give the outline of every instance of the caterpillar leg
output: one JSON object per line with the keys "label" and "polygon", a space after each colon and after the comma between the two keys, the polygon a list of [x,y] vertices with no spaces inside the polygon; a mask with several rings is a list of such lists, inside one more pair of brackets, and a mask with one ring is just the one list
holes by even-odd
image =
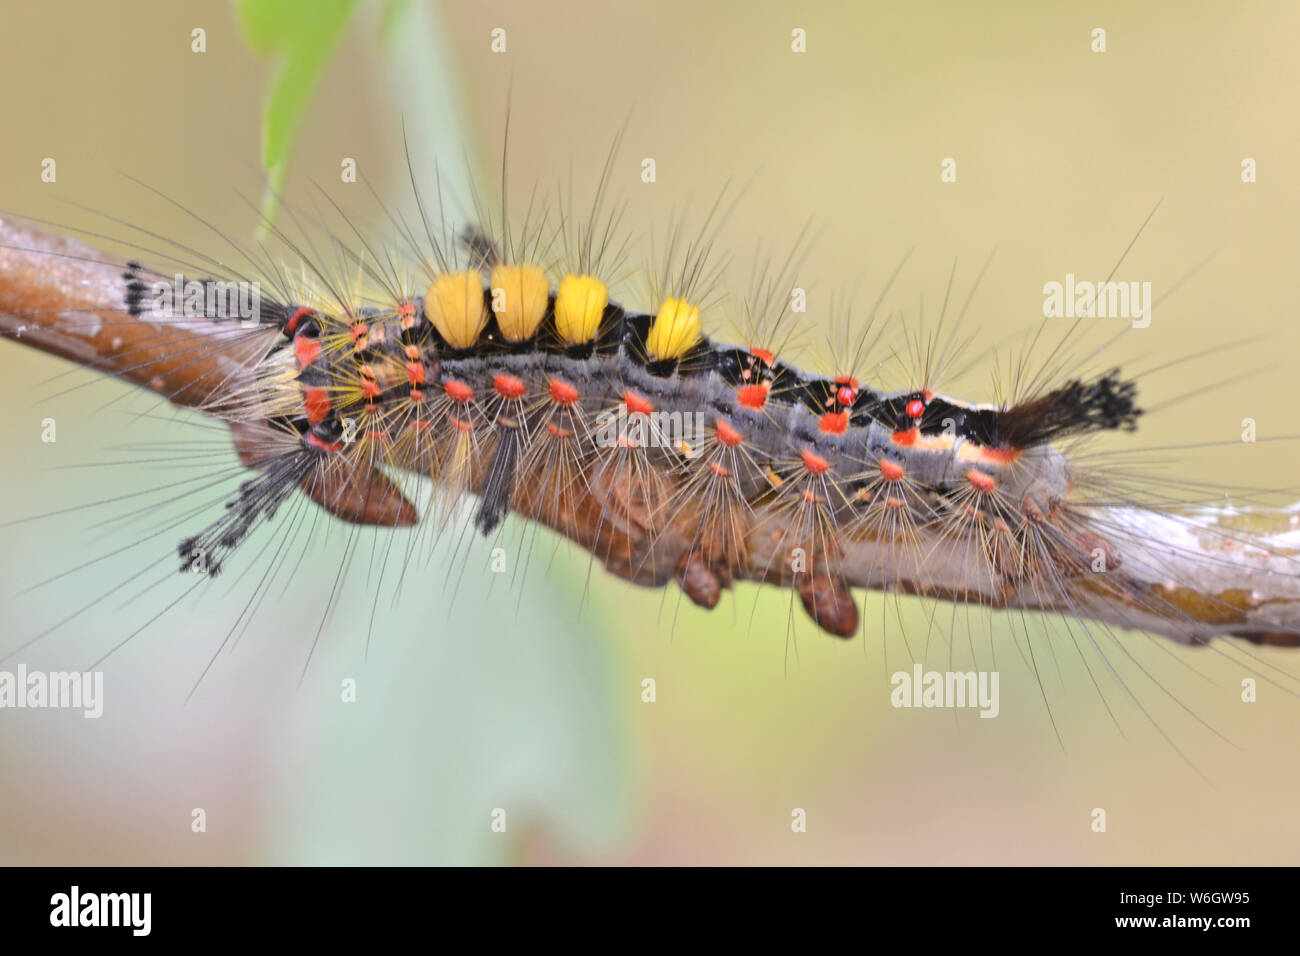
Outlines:
{"label": "caterpillar leg", "polygon": [[799,575],[796,581],[796,587],[806,612],[822,629],[837,637],[851,637],[857,632],[859,613],[848,586],[844,580],[825,572]]}
{"label": "caterpillar leg", "polygon": [[[390,479],[375,467],[340,461],[322,465],[302,479],[299,486],[307,496],[333,516],[353,524],[395,527],[412,526],[418,521],[418,511]],[[256,469],[264,468],[275,456],[274,439],[264,426],[234,421],[230,426],[236,452],[244,466]]]}

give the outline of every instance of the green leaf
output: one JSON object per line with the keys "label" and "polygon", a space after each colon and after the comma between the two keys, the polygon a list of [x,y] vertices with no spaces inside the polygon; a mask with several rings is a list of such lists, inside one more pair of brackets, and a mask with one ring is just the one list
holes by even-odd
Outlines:
{"label": "green leaf", "polygon": [[262,211],[267,223],[273,220],[277,205],[276,197],[283,185],[293,141],[310,104],[313,92],[336,47],[356,4],[356,0],[236,0],[236,13],[246,43],[257,54],[276,58],[276,70],[263,107],[263,164],[268,174],[268,187],[263,200]]}

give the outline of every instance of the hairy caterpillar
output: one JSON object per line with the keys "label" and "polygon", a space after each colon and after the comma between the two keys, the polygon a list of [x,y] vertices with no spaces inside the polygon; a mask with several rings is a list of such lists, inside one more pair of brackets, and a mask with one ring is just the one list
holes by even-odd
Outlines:
{"label": "hairy caterpillar", "polygon": [[[1112,498],[1060,445],[1104,431],[1136,428],[1141,412],[1134,385],[1119,370],[1047,383],[1041,374],[1015,402],[975,405],[946,395],[924,376],[902,391],[877,390],[848,364],[829,377],[800,371],[781,357],[778,327],[787,307],[779,280],[749,299],[750,342],[718,345],[704,335],[709,239],[685,242],[678,226],[646,312],[614,302],[600,264],[612,226],[599,218],[599,193],[590,221],[565,234],[568,261],[545,263],[536,228],[518,243],[472,229],[460,234],[420,206],[421,228],[390,217],[401,251],[380,247],[361,233],[331,239],[332,262],[307,245],[298,266],[285,269],[253,251],[239,270],[184,250],[185,273],[172,275],[134,260],[118,261],[8,219],[2,260],[4,331],[20,341],[126,379],[228,423],[249,478],[215,521],[182,537],[180,568],[216,575],[239,560],[234,553],[253,529],[301,493],[336,517],[358,525],[412,526],[423,512],[441,533],[465,495],[476,495],[472,524],[491,536],[509,512],[557,530],[618,576],[648,586],[676,583],[692,602],[711,609],[737,578],[790,587],[822,630],[846,638],[860,627],[852,587],[921,594],[971,605],[1042,610],[1152,631],[1194,645],[1225,633],[1260,643],[1297,645],[1294,572],[1287,544],[1296,520],[1285,513],[1262,535],[1220,509],[1171,513]],[[403,475],[430,476],[438,499],[419,509]],[[261,289],[252,314],[230,293],[251,281]]]}

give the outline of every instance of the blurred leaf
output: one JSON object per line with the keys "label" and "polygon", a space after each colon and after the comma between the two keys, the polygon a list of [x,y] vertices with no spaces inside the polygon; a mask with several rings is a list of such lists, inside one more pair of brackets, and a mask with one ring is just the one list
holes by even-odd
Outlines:
{"label": "blurred leaf", "polygon": [[386,43],[392,43],[396,32],[407,20],[407,15],[409,0],[386,0],[381,16],[382,32]]}
{"label": "blurred leaf", "polygon": [[246,42],[256,54],[276,57],[276,70],[263,107],[263,164],[270,178],[261,211],[268,222],[273,219],[277,206],[276,197],[282,187],[292,143],[309,105],[315,88],[356,5],[356,0],[236,0],[237,16]]}

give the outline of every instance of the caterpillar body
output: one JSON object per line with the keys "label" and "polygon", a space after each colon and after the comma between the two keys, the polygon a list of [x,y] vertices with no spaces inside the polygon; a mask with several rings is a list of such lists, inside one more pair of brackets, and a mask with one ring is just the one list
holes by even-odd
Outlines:
{"label": "caterpillar body", "polygon": [[[538,261],[515,261],[482,232],[465,233],[452,251],[431,239],[434,255],[416,254],[426,281],[417,284],[367,249],[344,254],[355,283],[312,266],[312,282],[265,270],[277,295],[264,295],[251,323],[227,307],[196,316],[178,313],[165,293],[173,277],[10,221],[5,224],[3,321],[23,342],[117,375],[228,422],[242,463],[255,470],[218,520],[180,542],[181,568],[220,573],[248,533],[299,490],[337,517],[356,524],[407,527],[420,520],[403,476],[430,476],[442,503],[423,510],[443,525],[465,493],[478,496],[471,520],[482,533],[496,535],[509,512],[550,527],[581,545],[614,574],[642,585],[677,583],[690,601],[711,609],[737,578],[791,587],[822,630],[846,638],[860,627],[852,587],[922,594],[966,604],[1051,611],[1149,630],[1195,645],[1221,634],[1272,644],[1297,644],[1292,608],[1297,582],[1287,545],[1295,518],[1284,514],[1267,534],[1244,529],[1224,510],[1172,512],[1088,494],[1094,480],[1060,446],[1060,442],[1137,426],[1136,386],[1117,370],[1044,388],[1012,404],[972,404],[944,395],[924,381],[898,392],[873,389],[850,367],[828,377],[799,371],[768,341],[718,345],[705,335],[697,282],[704,271],[700,247],[688,248],[675,282],[664,282],[650,311],[637,311],[614,302],[604,279],[580,267],[552,278]],[[207,293],[247,274],[192,279]]]}
{"label": "caterpillar body", "polygon": [[[973,527],[1007,536],[1019,554],[1030,531],[1061,511],[1069,487],[1068,469],[1060,453],[1032,439],[1020,413],[958,402],[929,392],[879,393],[849,377],[804,376],[762,347],[717,346],[686,324],[697,307],[671,301],[655,315],[631,313],[612,303],[579,320],[579,335],[561,333],[562,291],[535,298],[520,336],[490,318],[477,338],[450,342],[429,319],[429,299],[418,296],[389,310],[362,309],[349,322],[295,305],[279,307],[284,338],[264,359],[289,395],[274,391],[260,401],[280,422],[303,436],[297,479],[317,482],[354,440],[362,458],[453,481],[482,495],[474,523],[487,534],[509,509],[544,519],[573,536],[578,529],[568,524],[570,483],[612,473],[612,492],[622,504],[606,518],[628,521],[635,501],[642,501],[645,553],[620,555],[611,536],[588,536],[581,542],[636,581],[664,584],[667,569],[654,560],[655,542],[667,531],[698,539],[672,571],[692,600],[711,607],[747,552],[745,510],[770,495],[776,511],[809,509],[852,541],[889,513],[900,527],[946,526],[963,535]],[[1053,431],[1130,426],[1137,420],[1132,386],[1112,374],[1087,384],[1075,381],[1039,401]],[[851,601],[844,599],[836,537],[789,540],[814,551],[798,591],[811,616],[829,632],[848,637],[858,628]],[[464,313],[449,317],[445,302],[434,314],[446,330],[467,327],[487,315],[511,276],[490,287],[472,272],[452,278],[471,287],[452,304]],[[181,545],[186,567],[203,541],[233,548],[225,527],[246,528],[269,492],[260,488],[213,531]],[[720,504],[711,515],[695,513],[674,491],[674,482]],[[673,442],[661,422],[689,421],[702,412],[703,431]],[[619,459],[641,454],[662,478],[637,482]],[[597,420],[614,415],[614,426],[602,442]],[[768,565],[752,570],[767,580],[785,577]],[[597,304],[607,298],[602,288],[581,294]],[[288,480],[277,470],[264,479],[269,487]],[[1031,569],[1005,569],[1010,578],[1029,577]],[[1047,537],[1060,552],[1082,550]],[[585,464],[569,472],[561,461]]]}

